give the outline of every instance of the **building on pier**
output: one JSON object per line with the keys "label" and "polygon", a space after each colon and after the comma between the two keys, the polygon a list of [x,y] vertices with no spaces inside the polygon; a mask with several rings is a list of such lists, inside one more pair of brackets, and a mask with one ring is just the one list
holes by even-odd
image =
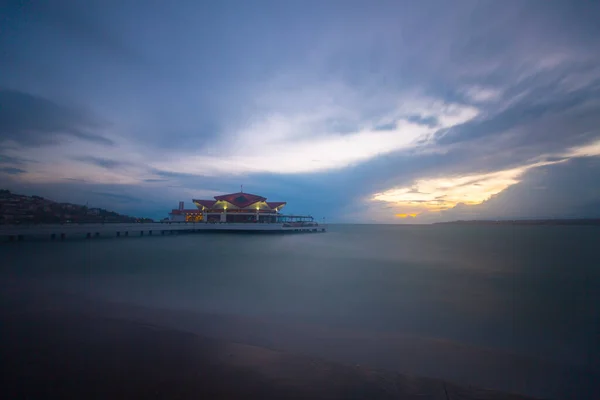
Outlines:
{"label": "building on pier", "polygon": [[213,200],[192,199],[196,209],[184,209],[184,202],[180,202],[178,209],[173,209],[169,215],[169,219],[174,221],[221,223],[273,223],[301,220],[312,221],[312,217],[300,216],[295,217],[282,215],[280,212],[287,202],[274,202],[268,201],[265,197],[253,194],[241,192],[238,192],[219,196],[215,196]]}
{"label": "building on pier", "polygon": [[171,221],[201,222],[214,223],[309,223],[313,222],[313,216],[284,215],[280,213],[287,203],[278,201],[278,202],[267,201],[265,197],[253,194],[240,192],[217,196],[212,200],[192,199],[197,209],[184,209],[184,202],[180,202],[178,209],[173,209],[169,215]]}

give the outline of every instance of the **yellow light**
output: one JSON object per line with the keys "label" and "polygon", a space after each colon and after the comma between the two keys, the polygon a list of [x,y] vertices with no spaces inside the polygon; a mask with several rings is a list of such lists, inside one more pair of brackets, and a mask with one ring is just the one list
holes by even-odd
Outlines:
{"label": "yellow light", "polygon": [[399,213],[401,214],[396,214],[396,217],[403,218],[414,218],[419,214],[415,213]]}

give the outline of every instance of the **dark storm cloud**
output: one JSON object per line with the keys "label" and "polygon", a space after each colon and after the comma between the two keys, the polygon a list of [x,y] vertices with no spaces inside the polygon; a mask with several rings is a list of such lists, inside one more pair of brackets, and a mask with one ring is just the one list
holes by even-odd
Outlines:
{"label": "dark storm cloud", "polygon": [[[571,159],[567,162],[538,168],[530,170],[523,178],[521,183],[512,187],[490,200],[488,214],[501,210],[507,215],[522,217],[530,216],[551,217],[584,217],[589,216],[600,217],[600,209],[590,210],[591,205],[600,203],[598,193],[600,170],[600,157]],[[544,190],[531,190],[540,187]]]}
{"label": "dark storm cloud", "polygon": [[103,145],[113,145],[112,141],[98,134],[91,132],[102,125],[84,113],[58,104],[44,98],[14,90],[0,89],[0,139],[11,140],[27,146],[37,146],[58,142],[58,135],[67,135]]}
{"label": "dark storm cloud", "polygon": [[598,193],[598,176],[600,176],[600,157],[573,159],[563,163],[531,169],[523,177],[521,182],[508,188],[480,205],[468,206],[460,204],[453,208],[442,212],[437,220],[484,219],[559,218],[573,218],[600,217],[600,197]]}
{"label": "dark storm cloud", "polygon": [[[592,101],[600,101],[600,90],[593,88],[586,88],[574,92],[558,94],[545,91],[528,96],[499,114],[483,120],[473,121],[445,132],[437,141],[440,144],[454,144],[462,142],[467,142],[487,136],[502,134],[515,127],[527,125],[546,117],[552,118],[560,114],[569,117],[568,123],[580,123],[582,118],[595,118],[585,109],[578,115],[568,116],[569,112],[578,113],[578,107],[584,106]],[[564,132],[559,132],[555,129],[544,131],[543,136],[543,141],[553,145],[555,141],[565,137]],[[542,132],[532,132],[519,137],[523,142],[539,141]]]}

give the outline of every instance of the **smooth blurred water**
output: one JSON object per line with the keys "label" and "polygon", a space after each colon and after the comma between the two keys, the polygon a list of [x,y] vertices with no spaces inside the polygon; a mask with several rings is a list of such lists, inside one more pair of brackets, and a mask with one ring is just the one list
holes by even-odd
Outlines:
{"label": "smooth blurred water", "polygon": [[[85,294],[101,299],[131,303],[154,307],[243,316],[352,331],[371,332],[374,339],[395,334],[510,352],[593,374],[600,374],[598,365],[600,324],[600,228],[564,226],[456,226],[338,225],[325,234],[271,235],[247,234],[205,234],[159,237],[98,239],[57,242],[13,243],[0,247],[3,263],[1,280],[12,285],[28,283],[41,287]],[[542,388],[532,392],[546,394]]]}

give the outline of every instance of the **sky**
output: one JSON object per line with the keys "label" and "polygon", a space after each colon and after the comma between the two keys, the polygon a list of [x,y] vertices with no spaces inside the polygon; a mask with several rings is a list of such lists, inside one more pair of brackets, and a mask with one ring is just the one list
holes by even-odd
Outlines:
{"label": "sky", "polygon": [[0,7],[0,188],[105,208],[132,215],[162,218],[181,200],[191,209],[192,201],[241,190],[288,203],[284,210],[346,223],[426,223],[464,219],[558,218],[600,217],[600,40],[600,3],[585,1],[251,1],[101,1],[10,1]]}

